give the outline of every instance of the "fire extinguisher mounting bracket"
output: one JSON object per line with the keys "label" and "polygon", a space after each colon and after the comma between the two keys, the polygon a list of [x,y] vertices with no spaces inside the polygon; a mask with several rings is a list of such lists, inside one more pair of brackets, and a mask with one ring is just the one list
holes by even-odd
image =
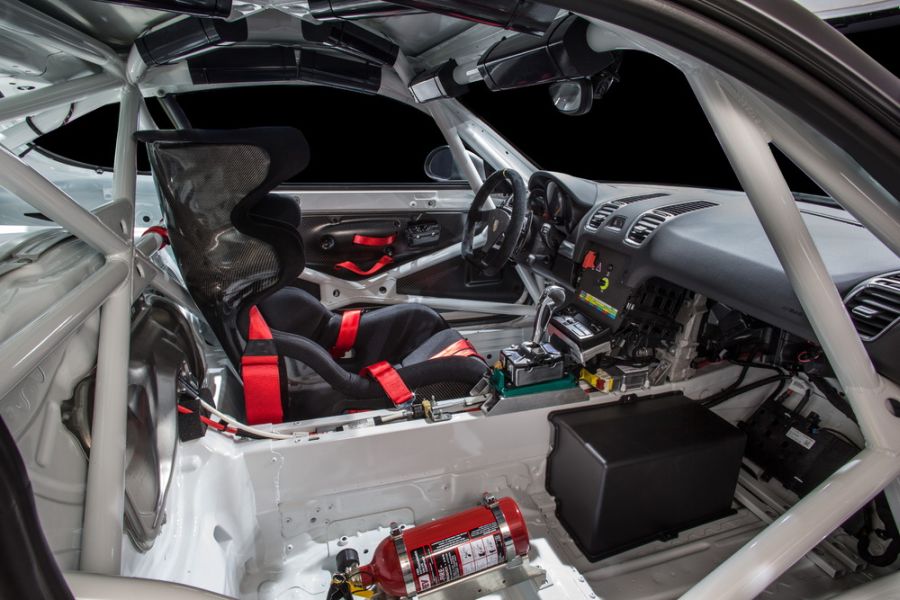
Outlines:
{"label": "fire extinguisher mounting bracket", "polygon": [[403,527],[393,521],[390,525],[390,536],[394,544],[398,556],[406,590],[406,597],[412,600],[417,598],[417,592],[414,580],[412,574],[412,570],[405,542],[403,538]]}
{"label": "fire extinguisher mounting bracket", "polygon": [[528,561],[523,561],[519,564],[504,563],[468,577],[463,578],[431,591],[423,592],[418,595],[417,600],[468,600],[497,592],[526,581],[531,581],[537,590],[547,585],[546,571],[532,565]]}
{"label": "fire extinguisher mounting bracket", "polygon": [[482,498],[482,504],[491,510],[499,528],[504,546],[507,565],[516,562],[521,562],[521,557],[517,554],[514,542],[510,528],[505,516],[499,505],[499,503],[495,496],[486,492]]}

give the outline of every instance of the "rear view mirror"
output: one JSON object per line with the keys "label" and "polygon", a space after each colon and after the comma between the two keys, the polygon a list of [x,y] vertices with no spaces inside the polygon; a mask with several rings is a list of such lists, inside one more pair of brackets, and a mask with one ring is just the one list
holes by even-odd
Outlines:
{"label": "rear view mirror", "polygon": [[[427,176],[432,180],[441,182],[452,181],[465,181],[465,178],[459,169],[453,157],[449,146],[444,145],[433,149],[427,156],[425,160],[424,169]],[[484,161],[478,156],[471,152],[468,152],[469,156],[482,179],[486,179]]]}
{"label": "rear view mirror", "polygon": [[587,114],[591,109],[594,95],[593,86],[590,79],[582,79],[561,81],[550,85],[549,89],[552,101],[556,109],[565,115],[576,116]]}

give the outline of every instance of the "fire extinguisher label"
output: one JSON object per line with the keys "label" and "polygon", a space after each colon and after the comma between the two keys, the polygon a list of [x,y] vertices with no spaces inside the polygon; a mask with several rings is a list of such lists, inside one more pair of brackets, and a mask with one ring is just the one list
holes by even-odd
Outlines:
{"label": "fire extinguisher label", "polygon": [[499,564],[505,560],[504,547],[497,523],[493,522],[422,547],[414,549],[409,553],[418,591],[422,592],[432,588],[481,571]]}

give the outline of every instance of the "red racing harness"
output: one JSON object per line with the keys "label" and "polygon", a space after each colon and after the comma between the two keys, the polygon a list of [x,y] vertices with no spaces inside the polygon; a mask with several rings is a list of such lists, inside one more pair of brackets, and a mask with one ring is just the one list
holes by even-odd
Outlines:
{"label": "red racing harness", "polygon": [[362,310],[347,310],[342,315],[339,332],[335,344],[331,350],[332,357],[339,359],[354,347],[358,331],[360,318]]}
{"label": "red racing harness", "polygon": [[[381,361],[363,368],[360,374],[372,376],[382,388],[390,400],[396,405],[400,405],[409,401],[415,395],[409,389],[398,373],[388,361]],[[465,357],[474,356],[484,360],[477,352],[470,342],[464,338],[454,342],[429,358],[429,360],[452,357]]]}
{"label": "red racing harness", "polygon": [[278,354],[271,331],[257,307],[253,306],[249,312],[248,341],[241,360],[241,368],[244,387],[246,416],[248,424],[279,423],[283,421],[283,408],[281,398],[281,386]]}
{"label": "red racing harness", "polygon": [[[281,396],[281,378],[277,351],[271,331],[258,309],[255,305],[249,312],[248,340],[241,362],[247,420],[248,424],[281,423],[284,417]],[[388,361],[381,361],[363,368],[359,375],[372,376],[395,406],[401,405],[412,399],[414,394],[407,386],[397,371]],[[339,333],[330,354],[337,359],[343,356],[355,346],[362,310],[348,310],[343,313]],[[428,359],[475,356],[484,360],[467,339],[459,339]]]}

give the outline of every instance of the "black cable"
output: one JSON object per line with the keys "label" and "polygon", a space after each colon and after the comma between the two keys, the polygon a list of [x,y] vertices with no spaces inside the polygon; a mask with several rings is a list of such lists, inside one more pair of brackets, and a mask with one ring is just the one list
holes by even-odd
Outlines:
{"label": "black cable", "polygon": [[749,366],[744,366],[736,380],[728,386],[719,392],[715,395],[713,397],[725,394],[737,388],[742,384],[749,370]]}
{"label": "black cable", "polygon": [[36,146],[32,143],[28,143],[27,145],[26,143],[26,149],[19,154],[18,155],[19,158],[23,158],[33,150],[34,150]]}
{"label": "black cable", "polygon": [[783,375],[776,375],[753,382],[741,387],[733,389],[727,389],[702,401],[701,405],[708,408],[716,406],[734,397],[741,395],[754,389],[774,383],[792,379],[792,375]]}
{"label": "black cable", "polygon": [[37,126],[31,116],[25,118],[25,122],[29,127],[36,135],[38,137],[44,136],[44,132],[39,128]]}
{"label": "black cable", "polygon": [[[861,558],[873,566],[886,567],[894,563],[900,555],[900,533],[894,520],[885,495],[881,493],[864,510],[865,526],[858,536],[857,550]],[[869,549],[869,537],[873,532],[882,539],[891,539],[890,543],[881,555],[873,555]],[[872,513],[876,513],[885,526],[885,530],[873,530],[873,524]]]}
{"label": "black cable", "polygon": [[807,389],[802,398],[798,403],[794,409],[794,412],[800,415],[808,403],[811,397],[812,391],[811,387]]}
{"label": "black cable", "polygon": [[785,375],[786,371],[780,367],[771,364],[758,362],[748,361],[743,361],[735,359],[730,359],[729,362],[741,366],[755,368],[772,370],[777,372]]}
{"label": "black cable", "polygon": [[785,389],[788,380],[785,380],[780,382],[777,388],[773,392],[766,400],[766,403],[771,402],[776,402],[782,404],[789,395],[791,391],[784,392],[784,387]]}

